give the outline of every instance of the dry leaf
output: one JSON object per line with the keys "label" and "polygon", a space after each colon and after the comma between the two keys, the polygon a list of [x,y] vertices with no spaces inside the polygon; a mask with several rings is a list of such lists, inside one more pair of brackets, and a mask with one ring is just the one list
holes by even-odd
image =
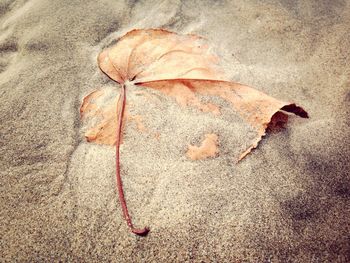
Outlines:
{"label": "dry leaf", "polygon": [[[103,51],[98,58],[99,67],[112,79],[121,84],[121,94],[117,103],[117,97],[111,97],[106,100],[99,90],[94,92],[84,98],[81,108],[81,116],[85,118],[98,117],[99,122],[87,131],[86,136],[88,141],[112,145],[116,144],[117,152],[117,177],[119,194],[125,218],[134,233],[141,234],[146,234],[148,229],[134,229],[125,203],[120,177],[119,164],[119,146],[124,114],[126,88],[130,83],[157,90],[166,95],[174,98],[179,105],[196,108],[201,111],[217,115],[221,114],[219,105],[200,101],[200,95],[215,96],[227,101],[238,114],[257,131],[257,136],[249,148],[240,155],[239,160],[245,157],[258,144],[272,120],[274,124],[287,122],[286,115],[279,113],[280,110],[294,113],[302,117],[308,117],[307,113],[301,108],[292,103],[280,101],[250,87],[229,81],[224,75],[223,70],[219,68],[217,56],[211,53],[203,38],[193,35],[181,35],[161,29],[148,29],[146,30],[132,30],[118,40],[115,45]],[[199,148],[191,148],[198,151],[202,147],[206,148],[207,143],[216,147],[216,138],[207,138]],[[217,149],[210,151],[208,156],[215,156]],[[139,116],[133,119],[138,122],[143,118]],[[145,128],[139,122],[138,126],[141,130]]]}

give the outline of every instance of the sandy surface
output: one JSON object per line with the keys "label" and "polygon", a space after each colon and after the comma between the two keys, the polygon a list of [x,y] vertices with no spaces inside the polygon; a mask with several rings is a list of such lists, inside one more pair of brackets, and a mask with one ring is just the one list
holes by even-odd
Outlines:
{"label": "sandy surface", "polygon": [[[350,0],[266,1],[249,0],[227,1],[89,1],[1,0],[0,5],[0,126],[1,130],[0,255],[2,261],[169,262],[350,262],[350,255],[350,164],[349,130],[350,96]],[[135,122],[127,126],[121,153],[122,170],[127,198],[136,226],[150,225],[151,231],[147,238],[137,237],[129,233],[122,217],[115,190],[114,148],[86,143],[83,136],[84,130],[79,119],[79,106],[83,97],[96,88],[114,88],[118,86],[101,73],[96,62],[96,55],[118,36],[134,28],[162,27],[182,33],[196,33],[208,38],[209,42],[219,53],[232,80],[247,84],[280,99],[294,101],[303,106],[310,114],[310,119],[291,117],[287,129],[280,133],[268,135],[254,152],[237,165],[233,162],[232,150],[242,147],[249,133],[238,118],[216,119],[189,109],[181,108],[169,98],[155,94],[157,103],[145,103],[144,97],[136,95],[139,87],[132,88],[129,97],[133,102],[132,113],[145,115],[144,127],[160,134],[158,139],[149,132],[138,132]],[[219,157],[191,162],[186,156],[187,144],[199,145],[205,134],[216,133],[219,139]]]}

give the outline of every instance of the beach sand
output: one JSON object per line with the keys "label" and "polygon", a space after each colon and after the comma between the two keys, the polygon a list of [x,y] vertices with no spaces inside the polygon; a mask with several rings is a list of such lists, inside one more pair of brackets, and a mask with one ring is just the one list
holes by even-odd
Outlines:
{"label": "beach sand", "polygon": [[[0,126],[1,132],[0,257],[2,262],[56,261],[91,262],[350,262],[350,256],[350,139],[349,123],[350,103],[350,1],[343,0],[326,1],[249,0],[227,1],[111,1],[93,1],[1,0],[0,5]],[[83,97],[96,89],[114,89],[117,96],[119,87],[99,70],[96,59],[101,50],[114,43],[116,38],[134,28],[163,28],[181,33],[195,33],[207,38],[210,46],[217,51],[231,80],[246,84],[284,101],[293,101],[304,107],[311,117],[307,119],[290,116],[286,130],[267,135],[256,150],[239,163],[235,164],[235,154],[246,146],[252,133],[237,115],[228,112],[221,118],[178,106],[172,99],[152,91],[152,102],[140,95],[141,87],[131,87],[129,91],[130,111],[135,115],[142,114],[146,131],[139,132],[134,121],[127,124],[121,149],[122,175],[130,211],[136,226],[148,226],[152,229],[147,237],[139,237],[130,233],[123,219],[115,188],[115,151],[113,147],[87,143],[84,137],[84,126],[80,120],[79,109]],[[206,134],[218,134],[218,156],[193,162],[186,155],[188,145],[200,145]]]}

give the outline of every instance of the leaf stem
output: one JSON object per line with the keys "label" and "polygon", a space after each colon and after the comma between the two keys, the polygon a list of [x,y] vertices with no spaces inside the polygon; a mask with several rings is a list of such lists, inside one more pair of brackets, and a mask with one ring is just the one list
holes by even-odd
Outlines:
{"label": "leaf stem", "polygon": [[118,118],[118,122],[116,138],[116,179],[118,192],[119,196],[119,200],[121,205],[124,217],[130,229],[133,233],[141,236],[145,236],[150,231],[147,227],[140,229],[134,228],[133,223],[132,225],[132,220],[129,214],[125,199],[122,181],[120,173],[120,141],[122,132],[123,120],[124,113],[126,101],[126,89],[125,84],[122,84],[120,97],[119,98],[117,108]]}

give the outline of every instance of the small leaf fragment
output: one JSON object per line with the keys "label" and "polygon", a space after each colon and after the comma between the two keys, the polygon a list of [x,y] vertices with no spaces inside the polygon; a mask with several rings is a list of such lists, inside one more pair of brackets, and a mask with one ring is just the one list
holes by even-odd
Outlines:
{"label": "small leaf fragment", "polygon": [[217,135],[212,133],[213,134],[206,134],[204,139],[199,147],[197,146],[190,145],[188,146],[188,150],[186,154],[191,160],[201,160],[212,157],[216,157],[219,152],[218,145],[218,137]]}

